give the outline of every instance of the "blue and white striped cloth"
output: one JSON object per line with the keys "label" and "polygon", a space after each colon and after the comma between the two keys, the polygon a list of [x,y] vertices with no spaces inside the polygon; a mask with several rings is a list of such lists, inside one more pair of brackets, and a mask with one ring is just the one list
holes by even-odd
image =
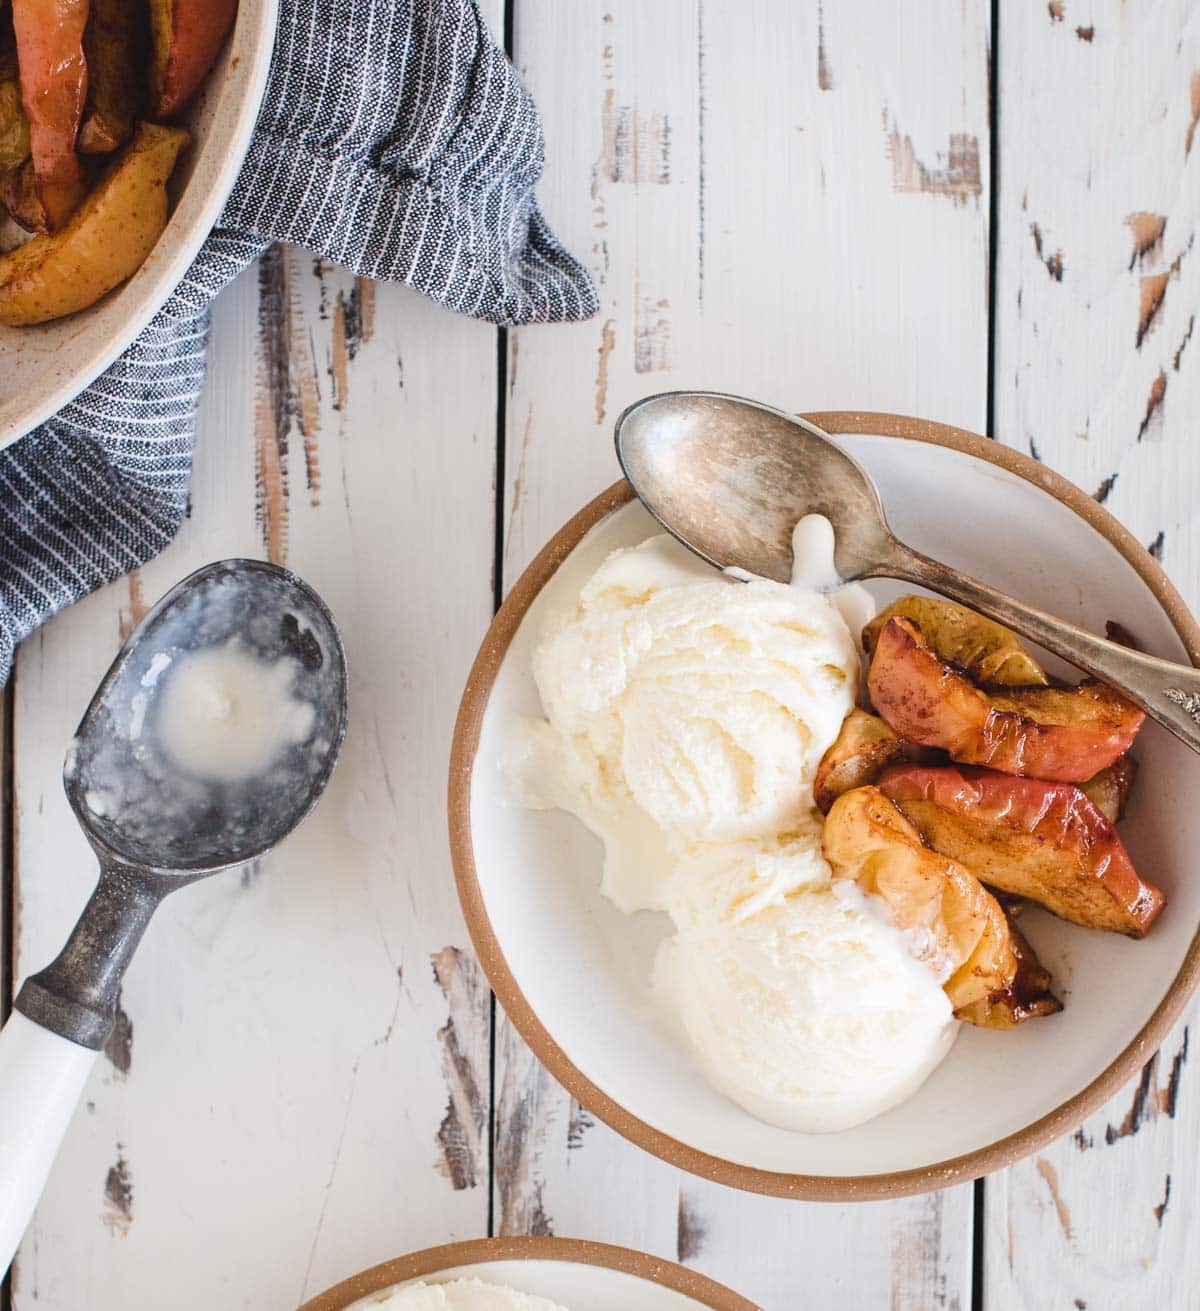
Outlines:
{"label": "blue and white striped cloth", "polygon": [[294,242],[368,277],[402,281],[458,311],[497,323],[578,320],[596,312],[596,294],[584,269],[553,239],[532,194],[543,165],[543,138],[534,105],[501,50],[494,45],[473,0],[283,0],[267,92],[247,159],[221,218],[183,282],[134,345],[106,372],[55,417],[0,453],[0,683],[9,676],[14,646],[55,611],[146,561],[170,542],[186,512],[197,403],[204,378],[208,309],[211,299],[274,241]]}

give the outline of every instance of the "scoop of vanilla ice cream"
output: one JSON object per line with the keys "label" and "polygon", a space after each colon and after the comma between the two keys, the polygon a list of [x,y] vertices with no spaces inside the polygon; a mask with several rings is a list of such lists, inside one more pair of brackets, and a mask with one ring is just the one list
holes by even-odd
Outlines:
{"label": "scoop of vanilla ice cream", "polygon": [[625,912],[649,908],[668,910],[677,933],[661,946],[654,968],[654,988],[673,1010],[710,1083],[755,1116],[792,1130],[821,1133],[859,1124],[909,1096],[947,1053],[956,1031],[949,1003],[935,974],[914,958],[904,937],[851,881],[833,879],[821,849],[822,819],[813,802],[812,783],[819,763],[853,705],[860,671],[856,645],[838,609],[811,590],[759,580],[742,583],[716,575],[664,535],[611,555],[583,588],[576,603],[550,615],[532,665],[546,717],[516,734],[521,791],[528,804],[563,807],[576,813],[605,843],[604,894]]}
{"label": "scoop of vanilla ice cream", "polygon": [[[854,644],[841,617],[822,596],[765,580],[742,583],[697,569],[681,546],[664,536],[613,554],[585,585],[574,608],[553,618],[534,655],[534,673],[550,728],[541,750],[557,752],[556,762],[538,772],[555,779],[553,803],[572,809],[605,839],[611,857],[635,824],[639,846],[649,843],[660,868],[665,846],[772,838],[811,811],[814,771],[852,705],[859,667]],[[609,860],[604,891],[624,910],[663,906],[662,890],[643,859],[641,877]],[[651,837],[641,816],[663,837]]]}
{"label": "scoop of vanilla ice cream", "polygon": [[748,838],[731,842],[689,845],[679,856],[663,885],[663,900],[679,928],[698,928],[741,921],[771,906],[777,906],[799,891],[829,888],[830,869],[821,851],[821,818],[814,813],[797,820],[791,831],[773,838]]}
{"label": "scoop of vanilla ice cream", "polygon": [[349,1311],[566,1311],[560,1305],[545,1298],[472,1277],[455,1279],[435,1284],[420,1282],[375,1293],[353,1304]]}
{"label": "scoop of vanilla ice cream", "polygon": [[866,901],[852,882],[841,880],[794,893],[783,901],[740,917],[699,916],[678,925],[678,933],[659,949],[653,981],[671,1003],[710,1083],[759,1119],[799,1132],[830,1132],[858,1125],[909,1097],[944,1057],[957,1032],[949,1001],[930,971],[911,956],[903,939]]}

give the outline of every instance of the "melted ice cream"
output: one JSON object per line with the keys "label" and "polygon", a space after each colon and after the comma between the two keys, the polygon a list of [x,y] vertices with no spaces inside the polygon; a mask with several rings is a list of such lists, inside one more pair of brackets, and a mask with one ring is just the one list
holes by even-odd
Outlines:
{"label": "melted ice cream", "polygon": [[[259,659],[236,637],[221,645],[178,656],[158,693],[152,727],[166,756],[175,766],[199,778],[228,783],[250,778],[267,770],[287,747],[304,741],[313,730],[315,715],[313,704],[295,697],[292,690],[300,665],[291,657],[269,662]],[[130,726],[131,739],[143,733],[145,704],[134,706]],[[157,656],[150,672],[156,684],[171,660]]]}

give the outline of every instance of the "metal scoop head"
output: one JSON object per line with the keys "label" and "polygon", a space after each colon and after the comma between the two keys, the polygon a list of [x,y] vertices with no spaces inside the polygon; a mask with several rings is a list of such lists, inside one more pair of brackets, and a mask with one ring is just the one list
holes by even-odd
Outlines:
{"label": "metal scoop head", "polygon": [[[307,584],[286,570],[259,560],[233,559],[208,565],[183,580],[159,601],[125,643],[100,684],[80,724],[63,772],[68,798],[90,841],[101,855],[161,873],[196,877],[258,857],[285,837],[313,807],[332,773],[345,733],[347,717],[346,661],[338,630],[326,606]],[[312,729],[301,741],[287,745],[264,772],[230,781],[197,777],[174,763],[155,731],[162,688],[191,653],[232,643],[251,657],[271,665],[285,660],[292,671],[290,696],[312,708]]]}
{"label": "metal scoop head", "polygon": [[[190,575],[164,596],[127,640],[98,687],[68,751],[63,780],[69,801],[101,863],[100,880],[61,953],[48,967],[26,980],[14,1004],[28,1018],[84,1047],[101,1048],[112,1030],[120,981],[155,908],[165,895],[192,881],[261,855],[285,837],[316,804],[335,766],[347,725],[347,668],[342,641],[330,613],[312,589],[290,572],[258,560],[234,559],[211,564]],[[288,696],[305,708],[305,732],[272,753],[268,767],[232,779],[188,770],[165,748],[158,719],[168,683],[190,657],[232,644],[252,662],[282,668],[290,683]]]}
{"label": "metal scoop head", "polygon": [[673,392],[650,396],[627,408],[616,424],[616,447],[622,470],[648,511],[678,540],[719,569],[735,568],[786,584],[792,578],[792,534],[797,522],[809,514],[822,514],[832,522],[835,534],[835,568],[844,582],[862,576],[890,550],[892,540],[876,490],[863,469],[816,426],[775,409],[731,395],[703,392]]}

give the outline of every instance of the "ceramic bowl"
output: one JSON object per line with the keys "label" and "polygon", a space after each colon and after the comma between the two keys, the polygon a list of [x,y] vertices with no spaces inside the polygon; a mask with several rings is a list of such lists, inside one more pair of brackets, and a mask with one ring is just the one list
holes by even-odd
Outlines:
{"label": "ceramic bowl", "polygon": [[[579,512],[530,565],[501,608],[479,652],[461,705],[451,765],[450,830],[459,894],[479,957],[504,1009],[540,1059],[586,1108],[643,1148],[689,1171],[744,1190],[813,1199],[862,1199],[930,1191],[1003,1167],[1074,1128],[1130,1078],[1157,1048],[1197,983],[1200,882],[1193,874],[1200,845],[1200,760],[1154,723],[1146,725],[1134,749],[1142,769],[1121,832],[1139,870],[1168,893],[1168,906],[1147,938],[1139,942],[1076,927],[1032,909],[1021,922],[1066,1003],[1064,1014],[1002,1033],[963,1026],[949,1057],[911,1100],[862,1126],[830,1135],[802,1135],[763,1124],[711,1089],[652,1001],[647,982],[656,945],[670,930],[665,915],[624,916],[600,897],[601,844],[571,815],[516,806],[502,764],[513,716],[540,712],[529,662],[546,605],[572,594],[613,548],[643,540],[656,526],[620,483]],[[897,536],[922,551],[1096,632],[1117,619],[1152,653],[1182,661],[1200,657],[1200,629],[1150,553],[1092,499],[1044,467],[1001,445],[956,429],[888,415],[839,413],[809,415],[861,462],[877,483]],[[884,603],[906,588],[874,582],[869,589]]]}
{"label": "ceramic bowl", "polygon": [[93,306],[77,314],[47,324],[20,328],[0,325],[0,448],[51,416],[93,381],[140,333],[180,281],[216,221],[240,170],[262,101],[274,39],[278,0],[241,0],[232,36],[183,120],[194,138],[170,184],[173,206],[165,231],[143,265],[129,280]]}
{"label": "ceramic bowl", "polygon": [[676,1264],[627,1249],[597,1243],[553,1238],[485,1238],[426,1250],[375,1267],[350,1278],[304,1305],[299,1311],[368,1311],[379,1293],[416,1282],[439,1283],[458,1277],[474,1277],[507,1285],[519,1291],[548,1298],[574,1311],[759,1311],[754,1304],[696,1272]]}

